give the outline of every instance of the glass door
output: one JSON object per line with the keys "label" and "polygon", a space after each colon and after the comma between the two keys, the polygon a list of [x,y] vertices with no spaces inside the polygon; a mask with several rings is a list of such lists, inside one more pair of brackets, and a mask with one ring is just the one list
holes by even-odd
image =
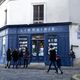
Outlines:
{"label": "glass door", "polygon": [[41,35],[36,35],[32,37],[32,61],[38,62],[42,62],[44,59],[44,43],[43,36]]}

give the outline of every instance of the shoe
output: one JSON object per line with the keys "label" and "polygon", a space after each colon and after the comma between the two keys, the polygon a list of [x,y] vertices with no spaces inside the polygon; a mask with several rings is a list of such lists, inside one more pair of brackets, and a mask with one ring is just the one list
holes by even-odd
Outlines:
{"label": "shoe", "polygon": [[28,68],[28,66],[24,67],[27,68]]}
{"label": "shoe", "polygon": [[60,73],[63,74],[63,72]]}
{"label": "shoe", "polygon": [[10,66],[7,67],[10,68]]}
{"label": "shoe", "polygon": [[18,67],[15,68],[18,69]]}
{"label": "shoe", "polygon": [[7,68],[7,66],[4,67]]}
{"label": "shoe", "polygon": [[14,65],[12,68],[14,69]]}
{"label": "shoe", "polygon": [[49,73],[49,71],[45,71],[48,73]]}
{"label": "shoe", "polygon": [[57,74],[58,74],[58,72],[54,72]]}
{"label": "shoe", "polygon": [[25,68],[25,66],[22,67]]}

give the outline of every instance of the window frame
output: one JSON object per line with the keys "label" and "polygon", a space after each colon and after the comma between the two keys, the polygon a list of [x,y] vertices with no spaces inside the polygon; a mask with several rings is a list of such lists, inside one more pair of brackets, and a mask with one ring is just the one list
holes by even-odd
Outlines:
{"label": "window frame", "polygon": [[[44,19],[44,4],[40,4],[36,5],[33,5],[33,23],[43,23]],[[37,12],[36,10],[37,8]]]}

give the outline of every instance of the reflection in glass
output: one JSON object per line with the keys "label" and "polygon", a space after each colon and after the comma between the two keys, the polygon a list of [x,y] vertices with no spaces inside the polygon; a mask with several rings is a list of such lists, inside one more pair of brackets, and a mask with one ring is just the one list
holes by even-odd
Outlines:
{"label": "reflection in glass", "polygon": [[55,37],[54,42],[57,42],[57,39]]}
{"label": "reflection in glass", "polygon": [[48,39],[48,42],[50,42],[50,39]]}
{"label": "reflection in glass", "polygon": [[32,38],[32,55],[35,56],[44,56],[44,36],[42,35],[33,35]]}
{"label": "reflection in glass", "polygon": [[32,40],[43,40],[44,39],[43,35],[33,35],[32,38]]}
{"label": "reflection in glass", "polygon": [[39,41],[39,56],[44,56],[44,46],[43,41]]}
{"label": "reflection in glass", "polygon": [[43,48],[41,48],[40,47],[39,56],[43,56]]}
{"label": "reflection in glass", "polygon": [[32,44],[32,55],[35,56],[37,55],[36,46],[35,44]]}
{"label": "reflection in glass", "polygon": [[54,42],[54,39],[51,39],[51,42]]}

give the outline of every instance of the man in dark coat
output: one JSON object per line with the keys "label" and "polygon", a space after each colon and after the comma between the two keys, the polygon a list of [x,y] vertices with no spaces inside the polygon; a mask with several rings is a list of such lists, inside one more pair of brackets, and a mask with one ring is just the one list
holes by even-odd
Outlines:
{"label": "man in dark coat", "polygon": [[16,48],[12,53],[13,63],[13,69],[15,64],[17,69],[18,63],[19,54],[17,50]]}
{"label": "man in dark coat", "polygon": [[50,68],[51,70],[51,65],[53,64],[57,74],[58,72],[58,71],[56,63],[56,52],[54,48],[53,49],[53,45],[50,45],[50,50],[49,51],[50,53],[49,58],[50,62],[49,67],[47,72],[49,72]]}
{"label": "man in dark coat", "polygon": [[7,61],[7,65],[5,67],[6,69],[7,67],[10,68],[11,62],[11,49],[9,48],[6,53]]}

